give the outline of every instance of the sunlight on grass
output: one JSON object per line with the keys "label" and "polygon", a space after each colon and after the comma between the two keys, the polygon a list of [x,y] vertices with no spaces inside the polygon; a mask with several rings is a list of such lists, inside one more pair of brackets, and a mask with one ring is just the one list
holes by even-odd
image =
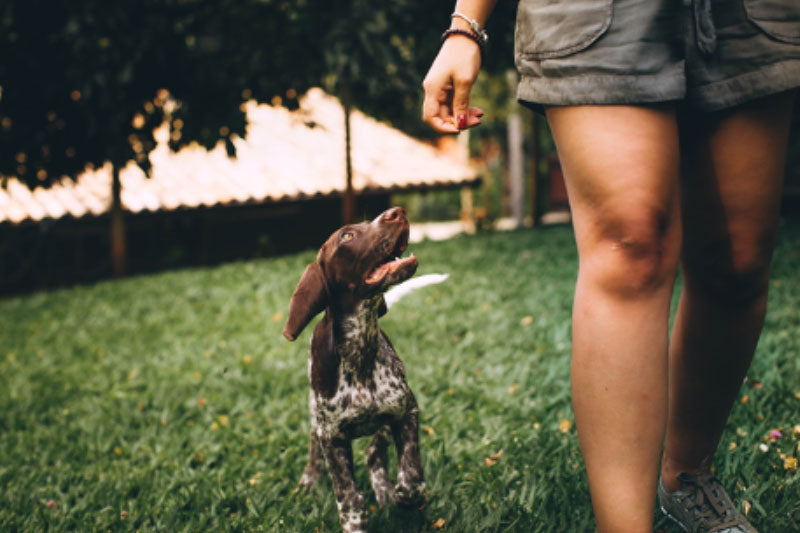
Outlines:
{"label": "sunlight on grass", "polygon": [[[293,287],[313,252],[290,256],[175,272],[0,300],[0,530],[289,531],[337,531],[338,525],[330,481],[309,496],[295,492],[307,451],[307,351],[310,328],[293,344],[280,335]],[[371,512],[372,531],[590,531],[594,525],[569,399],[570,310],[577,258],[569,228],[470,236],[412,246],[421,261],[420,273],[449,272],[448,282],[411,294],[381,321],[406,366],[408,379],[421,404],[421,441],[429,494],[427,507],[409,513],[392,507]],[[800,474],[797,470],[800,436],[800,222],[784,224],[776,260],[766,332],[721,444],[716,470],[762,531],[788,531],[800,528]],[[363,462],[364,440],[356,445],[357,481],[374,506]],[[658,527],[672,531],[659,516]]]}

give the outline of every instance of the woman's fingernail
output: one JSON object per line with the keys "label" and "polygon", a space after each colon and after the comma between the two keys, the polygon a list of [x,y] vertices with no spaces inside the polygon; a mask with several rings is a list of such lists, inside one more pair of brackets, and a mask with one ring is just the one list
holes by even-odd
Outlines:
{"label": "woman's fingernail", "polygon": [[457,115],[457,125],[458,129],[465,129],[467,126],[467,118],[466,114],[461,114]]}

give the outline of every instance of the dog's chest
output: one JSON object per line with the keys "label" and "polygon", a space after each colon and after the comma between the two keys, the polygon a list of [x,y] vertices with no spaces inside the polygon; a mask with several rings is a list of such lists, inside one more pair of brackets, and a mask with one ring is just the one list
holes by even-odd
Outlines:
{"label": "dog's chest", "polygon": [[352,362],[354,366],[363,366],[365,358],[372,357],[376,350],[380,348],[379,341],[380,331],[376,317],[379,300],[361,301],[353,313],[342,316],[335,325],[336,333],[336,348],[344,357]]}
{"label": "dog's chest", "polygon": [[405,380],[402,365],[389,344],[379,334],[377,342],[378,346],[373,369],[369,374],[359,376],[357,372],[345,364],[339,366],[338,386],[335,394],[328,399],[312,392],[311,397],[311,410],[315,425],[322,431],[330,435],[338,435],[353,438],[372,433],[392,419],[404,415],[408,408],[411,393]]}

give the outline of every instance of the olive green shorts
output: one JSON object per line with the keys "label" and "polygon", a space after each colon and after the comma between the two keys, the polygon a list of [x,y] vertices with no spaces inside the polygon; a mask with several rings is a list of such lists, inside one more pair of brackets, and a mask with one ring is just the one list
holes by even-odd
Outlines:
{"label": "olive green shorts", "polygon": [[517,98],[539,109],[542,105],[637,104],[683,100],[699,110],[712,111],[727,108],[753,99],[800,86],[800,0],[520,0],[518,10],[515,37],[515,58],[521,77]]}

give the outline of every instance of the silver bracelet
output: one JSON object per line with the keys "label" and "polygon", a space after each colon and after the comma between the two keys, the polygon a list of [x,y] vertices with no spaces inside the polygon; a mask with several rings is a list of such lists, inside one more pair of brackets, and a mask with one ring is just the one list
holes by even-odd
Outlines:
{"label": "silver bracelet", "polygon": [[462,19],[468,23],[471,29],[481,40],[484,44],[488,42],[489,37],[485,29],[480,26],[477,21],[470,18],[463,14],[454,11],[451,15],[451,19],[457,17]]}

